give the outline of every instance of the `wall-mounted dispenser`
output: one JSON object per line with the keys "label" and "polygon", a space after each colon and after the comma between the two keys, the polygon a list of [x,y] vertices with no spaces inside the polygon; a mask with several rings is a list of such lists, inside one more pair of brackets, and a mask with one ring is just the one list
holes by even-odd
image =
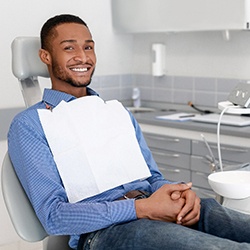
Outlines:
{"label": "wall-mounted dispenser", "polygon": [[142,105],[141,104],[140,89],[138,88],[133,88],[132,98],[133,102],[133,107],[138,108]]}
{"label": "wall-mounted dispenser", "polygon": [[164,71],[166,70],[165,67],[165,45],[163,44],[157,43],[152,45],[152,49],[154,53],[154,57],[152,65],[152,75],[155,76],[161,76],[165,75],[166,72]]}

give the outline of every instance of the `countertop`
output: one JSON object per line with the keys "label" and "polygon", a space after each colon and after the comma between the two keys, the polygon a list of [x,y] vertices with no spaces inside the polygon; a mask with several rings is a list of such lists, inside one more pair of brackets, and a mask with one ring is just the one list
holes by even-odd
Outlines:
{"label": "countertop", "polygon": [[[217,132],[217,125],[208,123],[196,122],[190,120],[186,121],[178,121],[162,120],[155,117],[159,116],[171,114],[174,112],[162,111],[152,111],[154,112],[149,112],[133,113],[134,116],[139,123],[140,124],[145,124],[163,127],[170,128],[180,129],[194,131],[204,133],[202,132],[216,134]],[[246,138],[250,138],[250,126],[246,126],[242,127],[237,126],[221,125],[220,128],[220,133],[221,135],[225,135]]]}

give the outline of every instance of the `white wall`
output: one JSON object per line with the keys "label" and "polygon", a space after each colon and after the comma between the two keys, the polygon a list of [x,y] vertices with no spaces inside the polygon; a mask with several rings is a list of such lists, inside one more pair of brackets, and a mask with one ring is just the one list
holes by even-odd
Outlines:
{"label": "white wall", "polygon": [[1,55],[0,66],[1,70],[0,81],[0,108],[22,106],[23,102],[16,79],[12,76],[11,67],[11,54],[10,45],[13,39],[17,36],[39,36],[40,29],[42,25],[49,17],[62,13],[72,13],[80,16],[86,21],[91,31],[97,47],[98,64],[96,74],[100,75],[113,74],[117,74],[130,71],[131,66],[127,62],[131,59],[130,44],[132,40],[131,36],[125,35],[114,35],[111,23],[111,13],[110,0],[75,0],[71,1],[61,0],[45,0],[41,1],[31,0],[26,0],[22,1],[16,0],[10,0],[1,2],[0,18],[1,26]]}
{"label": "white wall", "polygon": [[14,37],[23,35],[30,36],[38,36],[41,26],[46,19],[55,14],[68,12],[80,15],[89,25],[97,45],[97,51],[98,61],[96,74],[101,75],[131,73],[151,74],[151,69],[152,58],[151,45],[155,42],[162,42],[166,44],[166,52],[167,74],[173,75],[235,78],[250,79],[250,31],[234,31],[230,33],[231,37],[230,41],[225,41],[220,32],[189,32],[166,34],[146,34],[142,35],[118,34],[113,32],[111,21],[111,11],[110,0],[75,0],[72,2],[64,0],[42,1],[26,0],[22,2],[15,0],[4,1],[1,5],[0,16],[2,37],[1,38],[1,56],[0,65],[1,69],[0,82],[0,108],[23,106],[23,102],[17,81],[12,75],[11,70],[11,56],[10,45]]}
{"label": "white wall", "polygon": [[228,41],[223,38],[223,33],[218,31],[210,32],[184,32],[164,34],[147,34],[135,35],[133,49],[134,47],[134,70],[138,73],[149,74],[151,71],[151,65],[153,58],[153,54],[151,49],[152,43],[161,43],[166,44],[166,63],[167,75],[207,77],[223,78],[250,79],[250,31],[229,31],[230,37]]}
{"label": "white wall", "polygon": [[[0,79],[0,109],[24,106],[23,100],[21,94],[17,81],[12,74],[11,69],[11,54],[10,45],[13,39],[17,36],[39,36],[41,25],[50,17],[56,14],[65,13],[72,13],[81,16],[88,24],[92,32],[94,40],[96,41],[96,49],[98,60],[98,64],[96,72],[97,75],[102,75],[134,73],[150,74],[152,58],[151,47],[152,43],[157,42],[162,42],[166,44],[166,48],[167,74],[173,75],[235,78],[250,79],[250,32],[231,32],[231,40],[227,41],[223,40],[221,32],[202,32],[167,34],[155,34],[133,35],[118,34],[113,32],[111,22],[111,11],[110,0],[66,0],[44,0],[40,1],[32,0],[10,0],[1,2],[0,16],[1,30],[1,55],[0,66],[1,70]],[[0,232],[0,246],[6,243],[14,241],[18,239],[15,235],[6,212],[1,195],[0,198],[0,219],[1,223]],[[0,143],[0,163],[6,148],[6,144],[4,141]]]}
{"label": "white wall", "polygon": [[[97,50],[98,63],[96,75],[120,74],[129,72],[131,67],[131,52],[130,52],[132,37],[127,35],[117,35],[113,33],[111,22],[111,13],[110,0],[93,0],[89,1],[85,0],[44,0],[40,1],[32,0],[9,0],[1,2],[0,14],[1,32],[1,55],[0,66],[1,70],[0,79],[0,109],[24,106],[23,100],[19,86],[11,71],[11,53],[10,46],[13,39],[17,36],[39,36],[41,26],[49,17],[62,13],[70,13],[78,15],[86,21],[92,33],[93,37],[96,42]],[[0,246],[18,240],[18,238],[15,234],[7,214],[1,195],[0,196],[0,219],[1,223],[0,232]],[[7,148],[6,141],[0,141],[0,163],[2,163],[3,156]]]}

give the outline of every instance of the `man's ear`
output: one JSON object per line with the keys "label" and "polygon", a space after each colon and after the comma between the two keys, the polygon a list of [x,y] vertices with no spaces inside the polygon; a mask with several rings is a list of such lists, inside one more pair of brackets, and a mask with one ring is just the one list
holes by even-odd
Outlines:
{"label": "man's ear", "polygon": [[39,51],[39,56],[42,62],[46,64],[46,65],[50,65],[51,63],[51,58],[50,54],[47,50],[41,49]]}

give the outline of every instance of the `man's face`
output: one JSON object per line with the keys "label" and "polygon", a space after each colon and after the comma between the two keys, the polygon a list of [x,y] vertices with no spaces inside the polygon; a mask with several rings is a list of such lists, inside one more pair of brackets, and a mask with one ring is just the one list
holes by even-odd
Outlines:
{"label": "man's face", "polygon": [[75,87],[85,87],[89,85],[93,74],[95,69],[96,59],[94,48],[94,42],[90,33],[87,27],[83,25],[74,23],[69,23],[65,24],[62,24],[56,27],[57,35],[53,38],[52,38],[50,55],[51,53],[51,71],[52,77],[54,81],[59,81],[59,84],[62,84],[62,81],[71,85]]}

